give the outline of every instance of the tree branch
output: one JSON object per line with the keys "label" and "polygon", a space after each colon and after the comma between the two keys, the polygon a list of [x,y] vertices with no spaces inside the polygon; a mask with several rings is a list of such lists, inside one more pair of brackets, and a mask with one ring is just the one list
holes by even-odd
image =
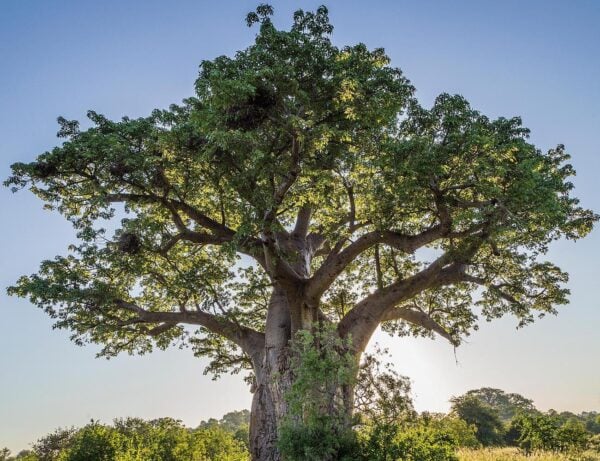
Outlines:
{"label": "tree branch", "polygon": [[355,352],[362,352],[366,346],[371,336],[386,314],[398,304],[411,298],[425,290],[463,281],[466,264],[470,261],[487,238],[487,233],[484,231],[461,251],[452,248],[446,252],[424,269],[410,277],[402,279],[376,291],[359,302],[345,315],[338,325],[338,331],[342,337],[351,337]]}
{"label": "tree branch", "polygon": [[[171,212],[173,218],[173,222],[180,232],[180,238],[194,243],[220,245],[233,241],[237,232],[223,224],[222,224],[203,214],[198,210],[190,205],[177,200],[169,200],[165,198],[153,195],[144,194],[122,193],[116,194],[108,194],[104,196],[105,200],[112,203],[132,202],[133,203],[154,203],[162,205]],[[265,266],[265,260],[260,251],[260,239],[251,239],[241,244],[240,248],[241,252],[253,258],[264,268]],[[214,233],[199,232],[190,230],[184,223],[177,211],[181,211],[201,226],[213,231]],[[171,245],[167,251],[173,246]]]}
{"label": "tree branch", "polygon": [[403,320],[415,325],[419,326],[436,333],[447,340],[453,345],[457,345],[457,339],[455,338],[445,329],[438,323],[432,319],[429,315],[424,312],[400,307],[396,307],[389,310],[382,316],[381,322],[399,320]]}
{"label": "tree branch", "polygon": [[355,258],[365,251],[378,244],[383,244],[407,253],[411,253],[424,246],[444,236],[449,230],[444,226],[439,224],[416,235],[407,235],[389,231],[372,231],[363,235],[339,252],[332,251],[308,282],[306,293],[309,297],[318,299]]}
{"label": "tree branch", "polygon": [[308,205],[303,205],[298,213],[293,233],[297,236],[301,238],[305,238],[307,236],[310,223],[312,212],[312,208]]}
{"label": "tree branch", "polygon": [[120,308],[136,314],[136,319],[141,323],[158,323],[160,325],[148,331],[148,334],[158,334],[176,325],[182,323],[202,326],[207,329],[226,338],[236,344],[246,353],[253,358],[257,358],[263,353],[264,345],[264,334],[248,327],[242,326],[226,319],[206,312],[198,311],[165,312],[149,311],[144,309],[133,303],[120,299],[116,299],[114,304]]}

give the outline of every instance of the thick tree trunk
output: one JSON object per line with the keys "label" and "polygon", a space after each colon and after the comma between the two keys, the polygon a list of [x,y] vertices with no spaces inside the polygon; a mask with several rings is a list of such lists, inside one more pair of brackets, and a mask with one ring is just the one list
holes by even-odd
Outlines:
{"label": "thick tree trunk", "polygon": [[[265,330],[265,347],[264,354],[257,354],[261,357],[262,363],[254,363],[255,382],[250,424],[250,449],[252,461],[281,461],[281,456],[277,448],[278,429],[288,412],[285,396],[292,384],[293,374],[291,369],[290,340],[300,330],[314,328],[320,321],[318,314],[318,303],[305,298],[303,284],[293,285],[275,283],[268,309]],[[293,270],[303,278],[309,278],[310,262],[314,249],[306,238],[306,231],[303,227],[310,214],[308,209],[303,211],[308,216],[300,216],[294,233],[276,236],[278,244],[297,256],[290,258],[289,263]],[[352,410],[353,391],[349,388],[333,390],[332,394],[342,398],[347,415],[346,422],[350,425]],[[335,404],[331,408],[323,411],[334,411]]]}
{"label": "thick tree trunk", "polygon": [[[287,414],[287,407],[284,396],[285,392],[291,383],[291,375],[289,367],[289,360],[282,358],[280,363],[286,366],[278,368],[277,374],[269,374],[265,373],[257,379],[251,408],[250,431],[250,452],[252,461],[281,461],[281,456],[277,448],[278,434],[278,427]],[[333,392],[343,399],[344,422],[350,429],[352,418],[354,389],[348,385],[343,388]],[[322,410],[326,411],[339,411],[339,407],[332,405]]]}
{"label": "thick tree trunk", "polygon": [[287,408],[284,397],[291,381],[291,377],[289,357],[289,342],[291,338],[291,322],[289,305],[287,295],[280,289],[275,289],[271,297],[266,321],[265,334],[265,349],[262,363],[254,365],[254,369],[256,384],[251,410],[250,433],[250,450],[253,461],[277,461],[281,460],[277,447],[277,430],[281,420],[287,412]]}
{"label": "thick tree trunk", "polygon": [[277,448],[277,429],[278,423],[273,400],[268,386],[263,383],[257,385],[254,393],[251,410],[250,429],[250,450],[253,461],[279,461],[280,457]]}
{"label": "thick tree trunk", "polygon": [[278,427],[288,412],[285,395],[291,384],[291,373],[288,352],[286,347],[277,354],[267,352],[264,365],[256,376],[256,384],[252,404],[250,426],[250,449],[253,461],[277,461],[281,460],[277,447]]}

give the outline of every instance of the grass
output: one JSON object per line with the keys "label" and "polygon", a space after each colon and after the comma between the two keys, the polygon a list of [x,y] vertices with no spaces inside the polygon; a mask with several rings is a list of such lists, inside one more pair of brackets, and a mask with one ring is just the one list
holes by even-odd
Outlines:
{"label": "grass", "polygon": [[600,461],[600,453],[596,452],[588,452],[577,454],[562,454],[546,452],[540,452],[534,453],[528,456],[518,449],[512,448],[498,448],[496,449],[481,449],[477,450],[467,449],[461,449],[458,453],[460,461]]}

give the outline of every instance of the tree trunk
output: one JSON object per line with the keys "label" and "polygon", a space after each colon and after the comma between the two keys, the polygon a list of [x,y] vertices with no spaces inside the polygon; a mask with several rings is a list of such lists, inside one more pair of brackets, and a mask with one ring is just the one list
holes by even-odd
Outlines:
{"label": "tree trunk", "polygon": [[[259,354],[261,363],[253,363],[255,378],[254,394],[252,403],[250,425],[250,451],[252,461],[281,461],[281,456],[277,448],[278,428],[288,413],[286,393],[292,385],[293,373],[291,369],[290,340],[300,330],[313,328],[319,322],[317,302],[305,299],[302,285],[284,287],[275,282],[268,308],[265,329],[265,347],[264,354]],[[307,243],[305,232],[295,233],[291,236],[278,235],[278,244],[297,256],[290,259],[290,264],[297,273],[304,277],[308,277],[313,248]],[[350,426],[352,411],[353,389],[338,389],[331,392],[343,399],[346,416],[345,421]],[[331,408],[323,411],[334,411],[335,406],[331,404]]]}
{"label": "tree trunk", "polygon": [[291,322],[288,298],[283,290],[276,288],[273,292],[270,300],[265,329],[265,349],[261,363],[254,363],[254,372],[256,382],[251,410],[250,433],[250,449],[252,461],[277,461],[281,460],[277,447],[277,430],[281,420],[287,412],[287,408],[284,397],[291,381],[291,377],[289,357],[289,342],[291,338]]}
{"label": "tree trunk", "polygon": [[277,448],[277,418],[275,410],[275,406],[268,387],[263,384],[257,384],[252,401],[250,425],[249,442],[252,461],[279,461],[280,457]]}
{"label": "tree trunk", "polygon": [[[277,348],[267,345],[262,366],[255,371],[255,381],[250,423],[250,452],[252,461],[281,461],[281,456],[277,448],[278,436],[278,429],[288,414],[288,408],[286,400],[286,393],[290,388],[293,382],[293,372],[291,368],[291,351],[287,341],[285,347]],[[323,407],[322,411],[339,415],[341,409],[343,418],[343,425],[349,429],[352,423],[352,416],[354,405],[354,388],[350,385],[345,385],[340,388],[326,390],[331,394],[330,405]],[[339,402],[335,406],[334,401]]]}
{"label": "tree trunk", "polygon": [[280,461],[280,455],[277,449],[278,427],[287,413],[287,406],[284,395],[291,385],[291,374],[288,349],[287,347],[276,354],[268,351],[265,355],[265,362],[262,368],[256,376],[256,384],[252,404],[250,426],[250,450],[253,461]]}

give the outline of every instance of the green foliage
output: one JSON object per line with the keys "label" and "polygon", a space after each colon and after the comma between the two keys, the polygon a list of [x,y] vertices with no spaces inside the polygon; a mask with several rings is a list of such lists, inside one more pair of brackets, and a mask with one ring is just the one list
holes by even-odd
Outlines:
{"label": "green foliage", "polygon": [[[422,107],[414,97],[414,88],[381,49],[370,50],[363,44],[338,47],[331,42],[332,27],[325,6],[313,12],[296,11],[290,31],[277,29],[270,19],[272,7],[262,5],[246,21],[259,27],[254,44],[232,56],[202,62],[194,96],[166,110],[156,110],[146,117],[113,121],[94,111],[87,112],[93,126],[82,131],[77,121],[59,118],[59,135],[65,142],[27,163],[15,163],[5,184],[15,190],[27,188],[73,223],[79,239],[70,249],[71,254],[42,262],[39,273],[21,278],[8,292],[28,298],[55,319],[55,327],[71,330],[74,342],[102,344],[101,354],[109,357],[121,352],[139,353],[191,341],[198,354],[213,357],[208,370],[217,374],[251,368],[248,357],[228,334],[188,313],[198,312],[263,332],[265,323],[266,299],[277,276],[266,262],[263,236],[285,234],[292,226],[302,205],[312,207],[310,229],[326,249],[339,249],[366,234],[380,235],[380,249],[370,247],[356,256],[322,297],[320,307],[332,320],[339,320],[364,296],[401,278],[411,277],[426,266],[409,251],[398,251],[392,237],[439,234],[422,246],[446,252],[451,261],[469,270],[456,284],[437,284],[416,294],[401,307],[427,316],[429,323],[400,319],[386,321],[385,329],[391,333],[425,335],[443,331],[456,344],[477,325],[476,305],[487,320],[511,313],[523,325],[567,302],[567,274],[542,258],[550,242],[560,237],[576,239],[587,235],[597,217],[572,195],[574,171],[563,145],[544,153],[531,144],[519,118],[492,120],[473,109],[462,96],[441,94],[430,109]],[[266,258],[274,263],[293,260],[283,246],[271,245]],[[235,277],[241,255],[252,257],[254,266]],[[311,260],[309,271],[313,275],[327,257],[325,250]],[[180,326],[187,323],[200,326],[194,333]],[[108,235],[107,227],[119,227],[113,235]],[[479,288],[483,292],[475,300],[471,295]]]}
{"label": "green foliage", "polygon": [[230,433],[219,428],[210,428],[208,429],[194,431],[191,436],[191,456],[184,458],[177,458],[191,461],[200,460],[244,461],[248,461],[249,455],[245,443],[238,440]]}
{"label": "green foliage", "polygon": [[112,428],[96,423],[92,423],[75,433],[66,450],[60,453],[56,460],[61,461],[87,461],[91,460],[100,461],[113,461],[117,456],[121,440],[118,432]]}
{"label": "green foliage", "polygon": [[116,419],[112,426],[93,422],[80,429],[59,430],[39,440],[34,446],[33,452],[7,459],[29,461],[197,461],[248,461],[249,454],[244,443],[234,437],[232,433],[219,425],[211,425],[193,430],[186,428],[178,421],[168,418],[164,418],[148,421],[137,418]]}
{"label": "green foliage", "polygon": [[353,460],[356,455],[356,439],[349,420],[344,392],[351,389],[355,383],[355,370],[356,366],[353,355],[348,351],[348,345],[332,329],[325,328],[312,332],[304,330],[298,333],[292,344],[292,359],[291,370],[293,381],[285,397],[289,411],[279,429],[279,449],[285,461],[304,461]]}
{"label": "green foliage", "polygon": [[504,422],[508,422],[516,415],[520,413],[533,413],[537,412],[532,400],[524,397],[516,393],[507,393],[503,390],[492,388],[481,388],[468,391],[465,396],[478,398],[483,403],[494,409],[498,414],[499,418]]}
{"label": "green foliage", "polygon": [[422,425],[423,424],[449,436],[458,447],[471,448],[479,447],[481,445],[477,437],[477,429],[475,425],[470,425],[462,419],[451,415],[423,413],[421,416]]}
{"label": "green foliage", "polygon": [[490,406],[484,403],[477,397],[470,395],[451,398],[452,408],[452,413],[460,418],[470,425],[475,426],[477,438],[482,445],[487,446],[500,444],[503,439],[504,427],[496,410]]}
{"label": "green foliage", "polygon": [[458,445],[456,440],[444,430],[420,421],[416,423],[406,425],[397,423],[393,425],[385,423],[381,425],[377,424],[365,430],[361,435],[362,454],[365,460],[374,461],[394,461],[398,460],[415,461],[457,461],[455,452]]}
{"label": "green foliage", "polygon": [[600,453],[600,434],[596,434],[592,436],[591,436],[588,441],[588,445],[590,449]]}
{"label": "green foliage", "polygon": [[41,461],[55,461],[60,453],[64,451],[70,444],[75,433],[75,428],[66,429],[60,428],[53,432],[39,439],[33,446],[33,450],[39,459]]}
{"label": "green foliage", "polygon": [[250,412],[247,410],[242,410],[240,411],[235,411],[227,413],[219,420],[212,418],[207,421],[201,421],[198,427],[200,429],[211,428],[216,427],[224,430],[234,435],[234,438],[248,446],[249,438],[249,434]]}
{"label": "green foliage", "polygon": [[580,421],[574,420],[569,420],[563,423],[557,415],[547,414],[528,415],[524,414],[516,417],[511,424],[510,432],[519,436],[516,440],[519,447],[527,451],[540,450],[568,451],[584,449],[587,445],[590,435],[586,430],[584,425]]}
{"label": "green foliage", "polygon": [[394,370],[391,363],[383,364],[380,357],[382,353],[388,352],[377,349],[374,354],[364,354],[356,381],[354,403],[356,413],[368,424],[376,424],[381,425],[390,424],[402,420],[413,419],[416,415],[410,395],[411,388],[410,381],[407,377],[401,376]]}
{"label": "green foliage", "polygon": [[596,412],[585,412],[580,415],[580,420],[585,423],[586,428],[590,433],[595,434],[600,434],[600,415]]}

